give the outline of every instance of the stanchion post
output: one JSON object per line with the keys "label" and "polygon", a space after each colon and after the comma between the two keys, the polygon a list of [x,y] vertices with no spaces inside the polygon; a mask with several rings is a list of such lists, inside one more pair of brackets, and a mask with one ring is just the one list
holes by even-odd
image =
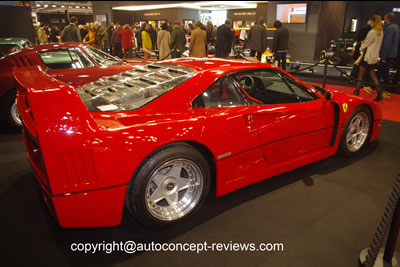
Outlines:
{"label": "stanchion post", "polygon": [[326,84],[326,80],[328,65],[328,59],[329,58],[325,57],[324,63],[324,67],[323,82],[322,87],[325,88]]}
{"label": "stanchion post", "polygon": [[397,204],[393,217],[386,244],[383,259],[386,262],[391,264],[399,232],[400,228],[400,200]]}

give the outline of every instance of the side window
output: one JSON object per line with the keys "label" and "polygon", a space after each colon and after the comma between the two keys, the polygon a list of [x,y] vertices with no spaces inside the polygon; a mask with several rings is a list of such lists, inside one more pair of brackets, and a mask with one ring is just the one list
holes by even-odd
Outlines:
{"label": "side window", "polygon": [[286,79],[289,85],[294,91],[298,97],[301,102],[306,102],[318,99],[318,97],[313,94],[306,88],[290,77],[286,77]]}
{"label": "side window", "polygon": [[234,86],[232,79],[228,77],[225,77],[220,79],[213,84],[208,88],[194,100],[192,104],[193,108],[204,108],[225,107],[244,106],[246,104],[236,86]]}
{"label": "side window", "polygon": [[80,68],[95,67],[94,63],[89,60],[79,49],[69,49],[67,50],[60,50],[48,51],[40,52],[39,55],[46,67],[50,69],[75,69]]}
{"label": "side window", "polygon": [[297,97],[288,85],[286,81],[279,74],[272,70],[256,70],[256,71],[241,73],[234,75],[235,79],[242,87],[247,93],[251,97],[255,99],[264,104],[276,104],[297,103],[299,102]]}

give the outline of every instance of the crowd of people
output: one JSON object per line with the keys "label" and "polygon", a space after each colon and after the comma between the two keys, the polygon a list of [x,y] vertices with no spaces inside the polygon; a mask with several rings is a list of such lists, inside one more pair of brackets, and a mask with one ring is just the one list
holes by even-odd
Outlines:
{"label": "crowd of people", "polygon": [[110,26],[106,29],[100,22],[96,21],[87,25],[78,25],[78,19],[75,17],[71,17],[69,25],[65,26],[60,32],[59,27],[55,25],[49,28],[48,24],[42,24],[36,29],[37,35],[36,44],[45,44],[55,42],[79,42],[88,44],[92,46],[100,49],[106,52],[110,52],[110,34],[113,30],[113,26]]}
{"label": "crowd of people", "polygon": [[[198,21],[187,25],[183,22],[164,23],[160,25],[154,24],[142,23],[140,26],[139,23],[121,25],[112,21],[108,27],[101,26],[100,22],[96,21],[87,25],[78,25],[78,21],[76,17],[71,17],[70,24],[60,30],[55,25],[51,28],[46,24],[42,24],[37,30],[37,43],[42,44],[53,42],[82,42],[121,58],[131,58],[134,51],[143,50],[145,58],[150,58],[154,50],[159,50],[158,59],[164,59],[177,58],[182,56],[185,51],[189,49],[189,55],[193,57],[206,57],[210,51],[218,57],[226,58],[230,55],[233,45],[243,44],[251,49],[253,57],[257,52],[257,59],[261,61],[261,55],[266,49],[266,27],[264,18],[260,18],[257,24],[253,26],[247,31],[243,30],[239,31],[233,29],[233,24],[231,20],[227,19],[224,24],[218,27],[209,21],[204,25]],[[287,40],[278,37],[274,45],[281,52],[283,46],[287,52]],[[188,43],[186,36],[191,36]],[[284,54],[281,54],[280,58],[284,58]],[[284,63],[281,67],[285,68]]]}
{"label": "crowd of people", "polygon": [[[207,57],[211,47],[216,57],[226,58],[230,57],[233,46],[240,44],[251,50],[250,57],[256,57],[260,62],[262,54],[267,50],[267,33],[265,19],[262,17],[258,18],[257,23],[247,30],[234,30],[231,19],[227,19],[223,25],[217,27],[210,21],[204,25],[198,21],[187,25],[183,22],[163,23],[161,25],[144,23],[138,23],[121,25],[117,23],[111,23],[108,27],[102,26],[100,22],[96,21],[87,25],[78,25],[77,17],[71,17],[70,24],[60,31],[56,25],[50,28],[46,23],[37,28],[37,43],[43,44],[51,42],[82,42],[121,58],[131,58],[134,51],[143,51],[145,59],[154,55],[154,50],[158,50],[158,59],[162,60],[181,57],[188,48],[190,57]],[[359,95],[360,90],[365,74],[368,74],[377,92],[376,102],[386,97],[390,96],[391,87],[386,87],[390,84],[389,75],[390,66],[395,66],[398,70],[391,84],[397,84],[400,76],[400,28],[394,21],[395,17],[394,13],[390,12],[384,16],[383,24],[380,15],[375,15],[371,17],[368,24],[359,31],[354,59],[359,68],[356,85],[355,95]],[[280,68],[286,70],[286,59],[289,48],[289,32],[279,20],[274,22],[275,31],[273,37],[272,52]],[[386,86],[382,89],[379,83],[381,78]],[[373,90],[369,87],[363,87],[369,94]],[[191,36],[188,44],[186,36]],[[379,69],[377,75],[375,69]]]}

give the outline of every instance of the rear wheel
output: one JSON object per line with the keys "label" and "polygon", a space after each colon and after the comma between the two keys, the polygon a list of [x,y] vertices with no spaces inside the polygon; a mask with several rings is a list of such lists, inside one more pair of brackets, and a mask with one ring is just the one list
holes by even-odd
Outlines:
{"label": "rear wheel", "polygon": [[339,152],[343,155],[347,156],[351,156],[355,154],[363,148],[368,142],[371,132],[372,118],[370,110],[364,106],[360,106],[354,110],[347,121],[343,131],[339,147]]}
{"label": "rear wheel", "polygon": [[199,151],[189,145],[183,143],[179,143],[161,150],[152,155],[141,167],[128,186],[126,198],[126,207],[139,221],[148,226],[155,227],[160,227],[172,224],[187,218],[200,208],[209,190],[210,182],[210,170],[207,161]]}
{"label": "rear wheel", "polygon": [[19,115],[17,108],[15,99],[16,97],[16,90],[12,89],[5,95],[2,102],[2,106],[1,110],[6,123],[9,128],[17,130],[18,129],[22,126],[22,122]]}

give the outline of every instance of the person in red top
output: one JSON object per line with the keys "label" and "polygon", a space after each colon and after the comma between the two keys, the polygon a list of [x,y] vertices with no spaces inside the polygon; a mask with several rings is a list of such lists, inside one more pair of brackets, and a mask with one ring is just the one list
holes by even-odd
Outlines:
{"label": "person in red top", "polygon": [[129,27],[129,26],[130,25],[126,24],[123,29],[122,29],[118,32],[118,36],[121,40],[121,47],[124,52],[124,58],[132,58],[132,48],[134,47],[133,44],[132,37],[133,39],[133,33]]}

